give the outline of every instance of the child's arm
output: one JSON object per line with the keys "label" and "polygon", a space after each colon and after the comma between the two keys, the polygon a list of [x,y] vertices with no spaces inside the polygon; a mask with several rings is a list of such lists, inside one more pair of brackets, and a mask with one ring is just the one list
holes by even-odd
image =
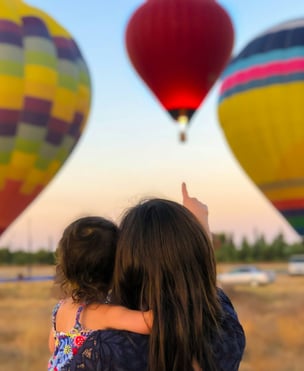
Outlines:
{"label": "child's arm", "polygon": [[152,310],[147,311],[143,312],[134,310],[131,310],[121,306],[108,305],[107,316],[107,327],[111,328],[124,330],[134,332],[141,334],[150,334],[153,323],[153,315]]}
{"label": "child's arm", "polygon": [[50,352],[53,353],[55,349],[54,331],[52,327],[49,334],[49,339],[48,344]]}

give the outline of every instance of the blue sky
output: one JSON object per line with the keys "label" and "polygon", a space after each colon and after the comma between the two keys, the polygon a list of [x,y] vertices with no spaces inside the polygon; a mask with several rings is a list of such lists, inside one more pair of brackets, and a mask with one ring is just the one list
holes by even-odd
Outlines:
{"label": "blue sky", "polygon": [[[298,236],[258,190],[240,167],[229,149],[217,119],[217,105],[219,82],[215,85],[192,120],[186,144],[179,144],[177,127],[136,73],[128,60],[124,43],[124,34],[127,21],[143,0],[90,0],[84,1],[61,0],[30,0],[30,4],[38,7],[50,14],[72,34],[78,43],[89,66],[93,87],[93,100],[87,128],[76,148],[62,169],[44,191],[22,214],[3,235],[0,242],[1,246],[8,244],[14,248],[27,247],[28,235],[32,238],[31,248],[43,246],[54,247],[65,225],[78,217],[89,214],[104,215],[117,221],[123,210],[146,196],[156,196],[181,201],[180,182],[186,181],[190,194],[199,198],[209,205],[211,227],[213,231],[231,233],[238,242],[244,235],[251,238],[262,232],[270,239],[282,232],[290,242],[298,240]],[[304,16],[304,3],[298,0],[283,1],[279,0],[223,0],[218,2],[229,12],[235,29],[235,41],[234,54],[238,53],[251,38],[280,22]]]}

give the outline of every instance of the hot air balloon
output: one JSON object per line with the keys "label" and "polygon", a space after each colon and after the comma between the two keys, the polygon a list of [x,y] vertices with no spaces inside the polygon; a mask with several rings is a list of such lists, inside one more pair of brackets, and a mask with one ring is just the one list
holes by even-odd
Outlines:
{"label": "hot air balloon", "polygon": [[[214,0],[148,0],[139,7],[131,17],[127,25],[125,37],[127,51],[131,62],[138,73],[173,119],[180,123],[182,128],[188,123],[194,113],[198,108],[229,60],[233,44],[234,35],[232,23],[226,11]],[[181,141],[185,140],[185,133],[181,132]]]}
{"label": "hot air balloon", "polygon": [[304,104],[304,19],[299,19],[280,24],[255,37],[230,63],[224,73],[219,97],[218,110],[219,120],[227,141],[235,156],[247,174],[273,205],[286,219],[299,235],[304,236]]}
{"label": "hot air balloon", "polygon": [[28,5],[20,0],[0,0],[0,236],[7,228],[47,185],[61,167],[75,146],[83,131],[89,113],[91,94],[89,71],[77,45],[70,34],[53,19],[45,13]]}

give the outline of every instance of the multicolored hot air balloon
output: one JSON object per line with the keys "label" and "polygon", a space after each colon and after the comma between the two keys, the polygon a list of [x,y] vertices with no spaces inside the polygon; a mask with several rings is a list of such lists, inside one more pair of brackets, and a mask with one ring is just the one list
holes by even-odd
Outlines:
{"label": "multicolored hot air balloon", "polygon": [[304,86],[304,18],[280,24],[255,38],[233,60],[225,71],[221,88],[218,108],[219,120],[231,149],[245,171],[266,197],[300,235],[304,236]]}
{"label": "multicolored hot air balloon", "polygon": [[88,69],[79,49],[70,34],[53,19],[45,13],[28,5],[20,0],[0,0],[0,235],[35,198],[51,180],[66,160],[80,137],[87,120],[91,98],[90,79]]}
{"label": "multicolored hot air balloon", "polygon": [[[214,0],[148,0],[139,7],[129,20],[126,30],[126,46],[129,57],[135,69],[170,115],[184,127],[198,108],[226,65],[230,57],[233,45],[234,33],[231,21],[225,10]],[[181,140],[185,140],[185,133],[181,132]]]}

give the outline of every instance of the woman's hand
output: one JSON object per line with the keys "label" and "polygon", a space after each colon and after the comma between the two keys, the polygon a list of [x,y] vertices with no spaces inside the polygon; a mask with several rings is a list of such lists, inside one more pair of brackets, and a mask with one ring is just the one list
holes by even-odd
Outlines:
{"label": "woman's hand", "polygon": [[209,227],[208,218],[208,207],[197,199],[198,198],[191,197],[189,196],[186,185],[183,181],[182,186],[182,188],[183,204],[187,209],[193,213],[200,222],[204,228],[208,235],[210,239],[211,242],[212,240],[212,235]]}

